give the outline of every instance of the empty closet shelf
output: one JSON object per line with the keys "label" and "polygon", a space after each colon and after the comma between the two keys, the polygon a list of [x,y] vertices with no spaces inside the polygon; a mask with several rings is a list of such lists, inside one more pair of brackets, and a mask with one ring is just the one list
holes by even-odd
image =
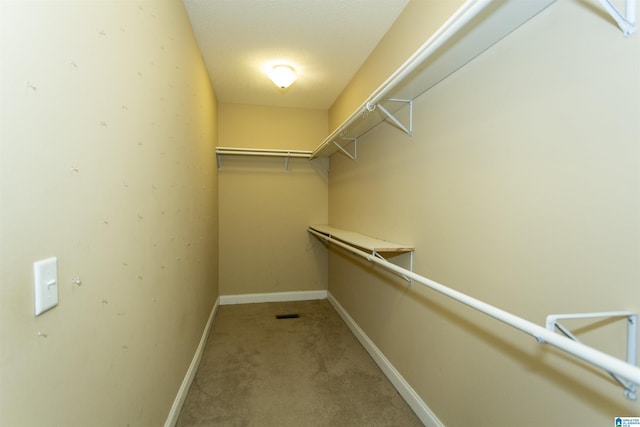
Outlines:
{"label": "empty closet shelf", "polygon": [[396,252],[400,253],[409,252],[413,252],[415,248],[409,246],[378,239],[353,232],[339,229],[326,225],[310,225],[309,230],[328,237],[341,241],[349,245],[367,250],[373,253],[381,253]]}

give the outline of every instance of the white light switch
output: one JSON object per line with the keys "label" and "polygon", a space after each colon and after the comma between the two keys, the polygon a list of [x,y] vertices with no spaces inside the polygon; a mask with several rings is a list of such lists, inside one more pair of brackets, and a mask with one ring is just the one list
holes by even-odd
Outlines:
{"label": "white light switch", "polygon": [[53,257],[45,260],[38,261],[34,263],[35,308],[35,315],[37,316],[46,311],[58,305],[57,258]]}

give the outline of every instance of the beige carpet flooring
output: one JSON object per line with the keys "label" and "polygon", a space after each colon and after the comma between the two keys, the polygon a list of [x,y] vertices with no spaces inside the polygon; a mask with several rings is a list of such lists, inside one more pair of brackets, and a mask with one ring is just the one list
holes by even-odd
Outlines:
{"label": "beige carpet flooring", "polygon": [[[326,300],[220,306],[199,367],[177,423],[180,427],[201,426],[422,426],[422,424]],[[300,318],[276,319],[281,314],[298,314]]]}

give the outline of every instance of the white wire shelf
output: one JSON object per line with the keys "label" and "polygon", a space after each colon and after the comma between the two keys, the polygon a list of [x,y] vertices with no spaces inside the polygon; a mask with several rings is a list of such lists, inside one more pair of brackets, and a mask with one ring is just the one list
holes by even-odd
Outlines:
{"label": "white wire shelf", "polygon": [[[311,158],[320,157],[328,157],[338,152],[342,152],[355,160],[355,156],[345,148],[351,144],[356,145],[359,138],[381,123],[387,121],[411,136],[413,131],[412,114],[413,100],[431,88],[502,39],[552,4],[556,0],[468,0],[404,63],[384,82],[335,130],[314,150]],[[637,31],[636,0],[626,0],[624,13],[619,11],[609,0],[599,0],[603,7],[613,18],[627,37]],[[403,107],[409,109],[407,113],[402,112]]]}

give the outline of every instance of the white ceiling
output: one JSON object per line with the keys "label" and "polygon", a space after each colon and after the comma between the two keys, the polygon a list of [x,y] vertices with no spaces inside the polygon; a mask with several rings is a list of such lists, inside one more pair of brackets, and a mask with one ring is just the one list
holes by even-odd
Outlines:
{"label": "white ceiling", "polygon": [[[409,0],[183,0],[219,102],[302,108],[328,109],[407,4]],[[297,81],[286,90],[278,89],[268,78],[264,72],[278,62],[292,65],[298,75]]]}

